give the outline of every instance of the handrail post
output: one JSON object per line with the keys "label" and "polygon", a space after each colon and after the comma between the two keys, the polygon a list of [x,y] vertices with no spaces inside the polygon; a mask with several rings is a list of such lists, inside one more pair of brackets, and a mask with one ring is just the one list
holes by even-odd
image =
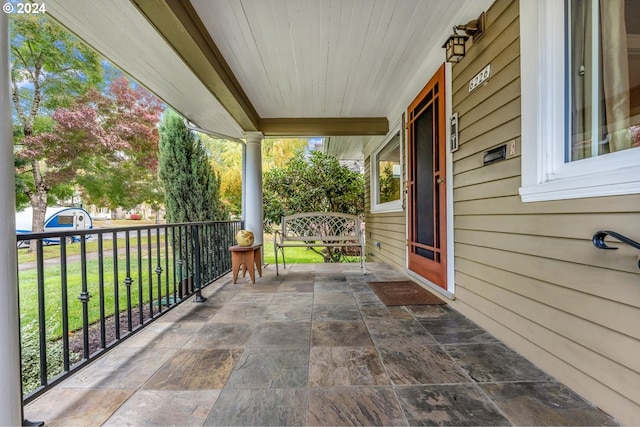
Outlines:
{"label": "handrail post", "polygon": [[206,301],[206,298],[203,297],[201,293],[201,264],[200,247],[200,243],[198,225],[193,225],[193,230],[192,235],[194,242],[194,261],[195,265],[194,278],[195,293],[196,295],[194,301],[200,303]]}

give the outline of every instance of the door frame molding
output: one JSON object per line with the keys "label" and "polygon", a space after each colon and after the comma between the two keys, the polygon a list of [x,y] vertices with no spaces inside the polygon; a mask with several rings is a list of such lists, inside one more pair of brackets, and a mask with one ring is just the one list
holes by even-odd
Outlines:
{"label": "door frame molding", "polygon": [[[445,104],[444,109],[445,113],[446,163],[446,182],[445,186],[446,196],[446,254],[447,258],[446,271],[447,288],[446,290],[441,287],[410,270],[408,265],[409,251],[408,245],[406,246],[405,255],[405,273],[424,285],[450,299],[455,299],[455,261],[454,238],[454,214],[453,191],[453,154],[450,149],[450,132],[449,119],[452,114],[452,65],[449,63],[445,63]],[[409,234],[409,208],[405,209],[406,217],[406,223],[405,238],[408,242]],[[408,144],[405,143],[404,149],[405,167],[408,167]],[[439,69],[442,63],[435,64],[428,80],[428,82]],[[406,129],[406,119],[402,126]],[[404,198],[408,198],[407,193]]]}

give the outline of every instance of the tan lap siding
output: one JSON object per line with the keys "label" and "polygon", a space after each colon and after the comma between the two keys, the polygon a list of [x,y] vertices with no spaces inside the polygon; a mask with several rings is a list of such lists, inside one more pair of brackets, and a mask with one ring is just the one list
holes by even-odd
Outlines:
{"label": "tan lap siding", "polygon": [[[619,251],[600,251],[591,244],[591,236],[600,229],[611,229],[635,239],[640,238],[640,195],[531,203],[522,203],[517,191],[521,183],[520,139],[521,125],[520,96],[519,6],[517,1],[499,0],[487,12],[488,31],[469,49],[466,57],[453,67],[453,111],[459,113],[461,148],[453,155],[455,282],[455,307],[576,391],[626,424],[640,424],[640,271],[637,266],[638,252],[621,244]],[[505,160],[483,166],[483,154],[489,149],[505,143],[508,151],[513,141],[517,150]],[[468,93],[469,79],[491,63],[491,75],[486,84]]]}
{"label": "tan lap siding", "polygon": [[[370,164],[369,156],[365,161],[365,199],[366,243],[367,261],[372,262],[384,262],[399,270],[405,269],[406,264],[406,243],[405,239],[406,233],[406,215],[404,211],[388,213],[371,213]],[[380,243],[379,247],[375,245],[378,241]]]}

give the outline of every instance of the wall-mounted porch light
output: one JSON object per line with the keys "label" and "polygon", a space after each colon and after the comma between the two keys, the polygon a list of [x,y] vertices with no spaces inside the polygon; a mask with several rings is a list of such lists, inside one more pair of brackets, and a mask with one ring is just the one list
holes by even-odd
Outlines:
{"label": "wall-mounted porch light", "polygon": [[[485,26],[485,14],[483,11],[477,19],[473,20],[464,25],[457,25],[453,27],[453,32],[442,46],[445,50],[446,56],[446,61],[457,63],[466,55],[466,42],[471,36],[473,41],[477,40],[484,32]],[[458,31],[464,31],[465,34],[458,34]]]}
{"label": "wall-mounted porch light", "polygon": [[449,37],[442,47],[446,49],[446,62],[451,62],[458,63],[465,56],[466,52],[466,40],[470,37],[466,35],[458,35],[455,31],[456,27],[454,27],[454,33],[451,35]]}

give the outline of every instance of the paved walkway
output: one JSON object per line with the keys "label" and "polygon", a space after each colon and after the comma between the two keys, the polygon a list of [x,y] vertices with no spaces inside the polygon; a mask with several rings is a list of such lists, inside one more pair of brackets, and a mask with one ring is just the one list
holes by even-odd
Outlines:
{"label": "paved walkway", "polygon": [[293,265],[278,277],[270,265],[254,286],[246,279],[233,286],[229,276],[204,289],[205,303],[187,301],[26,407],[26,419],[46,421],[46,425],[122,426],[127,425],[313,425],[616,425],[614,421],[448,306],[386,307],[365,282],[407,279],[384,264],[367,264],[368,275],[363,276],[357,264]]}

